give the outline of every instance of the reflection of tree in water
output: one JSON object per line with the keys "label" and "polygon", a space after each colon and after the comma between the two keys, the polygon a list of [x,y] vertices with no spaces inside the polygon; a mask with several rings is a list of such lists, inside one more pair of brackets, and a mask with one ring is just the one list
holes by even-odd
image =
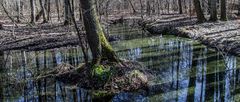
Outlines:
{"label": "reflection of tree in water", "polygon": [[226,65],[225,80],[225,85],[224,83],[225,88],[224,86],[225,91],[224,94],[225,92],[224,97],[225,95],[224,100],[225,102],[228,101],[234,101],[234,93],[236,86],[236,67],[237,69],[236,62],[236,57],[234,56],[228,55],[230,56],[227,56],[225,60],[226,61]]}
{"label": "reflection of tree in water", "polygon": [[197,59],[196,72],[195,88],[194,99],[195,101],[202,102],[205,100],[206,85],[206,81],[207,65],[207,50],[208,49],[204,48],[202,49],[201,50],[199,56]]}

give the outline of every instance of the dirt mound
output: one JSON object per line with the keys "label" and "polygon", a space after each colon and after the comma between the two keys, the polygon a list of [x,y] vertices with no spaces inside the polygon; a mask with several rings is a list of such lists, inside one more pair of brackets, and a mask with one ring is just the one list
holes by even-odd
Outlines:
{"label": "dirt mound", "polygon": [[47,73],[41,75],[37,78],[40,79],[50,77],[56,78],[57,80],[70,85],[76,85],[82,88],[89,89],[104,91],[106,91],[109,93],[117,93],[123,91],[134,91],[139,89],[143,89],[147,87],[148,78],[151,76],[147,70],[147,69],[143,67],[140,63],[136,62],[128,61],[123,61],[122,64],[115,63],[111,63],[106,61],[107,62],[103,62],[101,66],[97,66],[92,69],[94,71],[90,71],[90,68],[86,67],[85,64],[82,64],[78,67],[74,67],[68,64],[62,64],[58,66],[53,70]]}

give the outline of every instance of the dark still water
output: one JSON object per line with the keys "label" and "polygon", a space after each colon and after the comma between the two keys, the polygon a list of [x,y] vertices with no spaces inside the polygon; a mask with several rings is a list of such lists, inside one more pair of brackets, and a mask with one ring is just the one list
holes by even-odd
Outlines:
{"label": "dark still water", "polygon": [[[135,60],[140,62],[153,72],[153,76],[149,83],[149,90],[129,93],[124,92],[117,94],[107,101],[120,102],[183,102],[187,101],[194,102],[206,101],[213,102],[220,102],[227,101],[225,102],[240,101],[240,68],[239,64],[240,58],[230,55],[225,55],[222,53],[211,50],[197,42],[188,39],[171,36],[148,36],[140,30],[125,26],[117,26],[110,29],[110,33],[116,36],[116,39],[125,39],[118,41],[112,42],[113,47],[118,52],[119,57],[131,60]],[[61,48],[42,51],[32,51],[28,52],[24,51],[16,51],[4,52],[4,56],[0,57],[5,59],[4,61],[6,66],[1,65],[0,70],[0,102],[49,102],[79,102],[92,101],[93,98],[90,90],[85,90],[75,86],[69,86],[50,78],[38,81],[33,81],[32,79],[41,73],[47,71],[54,69],[58,65],[62,63],[69,63],[75,66],[84,61],[79,47],[72,47],[70,48]]]}

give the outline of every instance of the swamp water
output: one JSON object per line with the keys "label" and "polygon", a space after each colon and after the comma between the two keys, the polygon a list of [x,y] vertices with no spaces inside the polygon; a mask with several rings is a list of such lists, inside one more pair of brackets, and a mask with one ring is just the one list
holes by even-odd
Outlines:
{"label": "swamp water", "polygon": [[[223,55],[222,53],[211,50],[197,42],[189,39],[172,36],[148,36],[140,30],[132,28],[128,26],[118,26],[110,28],[110,33],[123,40],[117,41],[111,43],[119,56],[119,57],[130,60],[138,61],[140,62],[153,73],[153,78],[149,81],[149,90],[130,93],[123,92],[115,95],[109,100],[115,102],[130,102],[134,101],[139,102],[162,102],[166,101],[177,102],[193,101],[197,102],[204,101],[219,101],[217,102],[226,101],[240,101],[240,58],[230,55]],[[62,63],[69,63],[75,66],[84,61],[79,47],[72,47],[68,48],[64,47],[65,48],[59,48],[42,51],[16,51],[4,52],[5,66],[4,68],[0,67],[0,91],[0,102],[38,102],[42,101],[55,102],[83,102],[92,100],[92,96],[90,91],[79,88],[66,85],[51,78],[46,79],[35,82],[31,79],[39,74],[39,73],[48,71],[54,69],[54,67]]]}

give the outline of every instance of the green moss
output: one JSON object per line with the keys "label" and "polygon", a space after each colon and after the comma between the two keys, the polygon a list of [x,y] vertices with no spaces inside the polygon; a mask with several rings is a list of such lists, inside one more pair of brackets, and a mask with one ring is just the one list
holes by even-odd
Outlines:
{"label": "green moss", "polygon": [[99,98],[107,96],[111,96],[112,94],[110,92],[106,91],[95,91],[93,94],[94,98]]}
{"label": "green moss", "polygon": [[92,76],[97,78],[102,81],[107,80],[111,75],[111,71],[109,67],[105,67],[102,65],[95,65],[91,68],[93,69],[92,74]]}

